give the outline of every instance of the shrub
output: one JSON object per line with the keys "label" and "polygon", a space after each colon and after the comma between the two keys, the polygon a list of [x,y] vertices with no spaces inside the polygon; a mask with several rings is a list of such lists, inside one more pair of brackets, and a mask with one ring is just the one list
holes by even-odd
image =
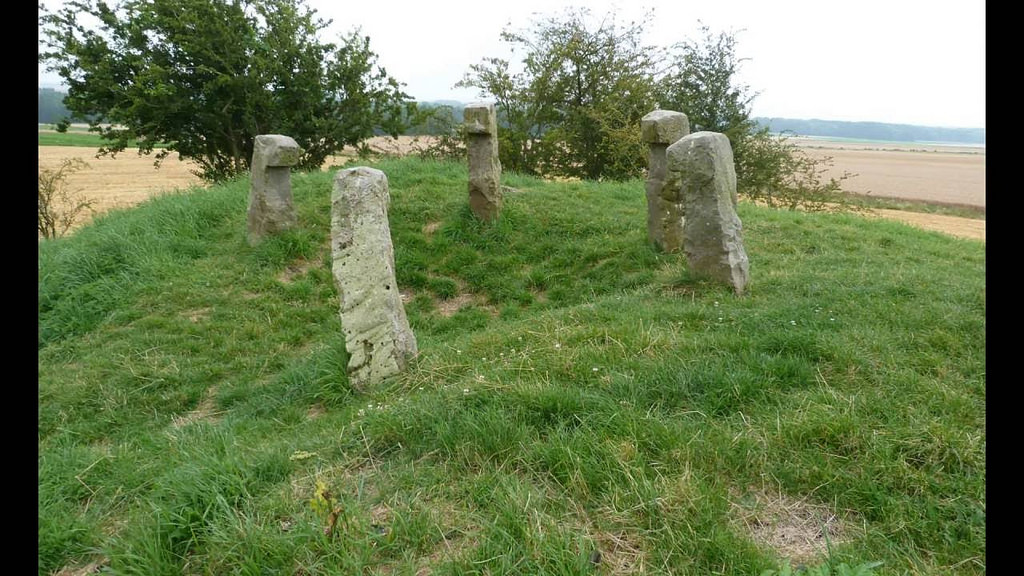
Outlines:
{"label": "shrub", "polygon": [[736,145],[739,149],[736,154],[737,189],[739,194],[753,201],[777,208],[787,208],[791,210],[826,211],[857,210],[842,189],[842,182],[855,175],[845,170],[838,178],[825,176],[832,165],[832,157],[814,158],[791,142],[787,134],[772,134],[766,128],[739,139]]}
{"label": "shrub", "polygon": [[48,239],[63,235],[72,225],[78,215],[85,210],[91,210],[93,202],[80,197],[67,188],[67,177],[83,168],[88,168],[88,164],[78,158],[68,158],[63,160],[57,168],[39,167],[38,176],[38,233]]}

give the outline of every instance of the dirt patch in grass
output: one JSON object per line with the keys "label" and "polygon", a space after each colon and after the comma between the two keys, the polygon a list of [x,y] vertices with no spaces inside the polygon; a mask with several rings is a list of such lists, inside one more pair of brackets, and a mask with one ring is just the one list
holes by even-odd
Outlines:
{"label": "dirt patch in grass", "polygon": [[812,502],[806,498],[797,499],[781,493],[772,493],[751,488],[742,493],[735,491],[730,502],[734,517],[756,543],[775,550],[782,558],[788,558],[794,563],[810,563],[828,553],[826,539],[833,546],[852,540],[853,536],[851,526],[839,516],[838,512],[826,505]]}
{"label": "dirt patch in grass", "polygon": [[210,306],[205,308],[199,309],[182,312],[182,315],[189,319],[191,322],[196,323],[206,319],[213,310]]}
{"label": "dirt patch in grass", "polygon": [[[463,558],[478,545],[477,536],[480,528],[468,520],[465,514],[448,501],[430,500],[430,517],[440,541],[433,546],[429,553],[419,556],[413,560],[412,567],[395,563],[386,563],[376,567],[376,573],[381,575],[400,574],[414,574],[418,576],[428,576],[445,563]],[[382,505],[378,505],[370,512],[375,526],[381,526],[378,517],[387,522],[391,520],[390,512]],[[410,573],[409,568],[415,569]]]}
{"label": "dirt patch in grass", "polygon": [[590,560],[601,574],[619,575],[645,573],[645,554],[638,541],[637,535],[622,531],[617,533],[603,532],[597,532],[592,535],[597,547],[596,551],[590,555]]}
{"label": "dirt patch in grass", "polygon": [[217,411],[216,400],[216,388],[212,386],[206,390],[202,399],[195,409],[183,415],[175,416],[172,420],[171,424],[173,428],[178,429],[189,424],[201,421],[211,422],[212,423],[217,421],[222,413]]}
{"label": "dirt patch in grass", "polygon": [[446,300],[436,300],[436,307],[441,315],[445,317],[451,317],[462,308],[469,305],[477,303],[477,295],[468,293],[461,293],[454,297]]}
{"label": "dirt patch in grass", "polygon": [[297,278],[303,276],[318,265],[319,262],[301,259],[288,265],[275,279],[284,284],[290,284]]}
{"label": "dirt patch in grass", "polygon": [[64,567],[54,574],[54,576],[85,576],[93,574],[98,574],[101,570],[109,561],[105,558],[96,560],[84,565],[73,565]]}
{"label": "dirt patch in grass", "polygon": [[436,221],[425,224],[422,229],[422,233],[429,239],[437,229],[441,226],[442,222]]}

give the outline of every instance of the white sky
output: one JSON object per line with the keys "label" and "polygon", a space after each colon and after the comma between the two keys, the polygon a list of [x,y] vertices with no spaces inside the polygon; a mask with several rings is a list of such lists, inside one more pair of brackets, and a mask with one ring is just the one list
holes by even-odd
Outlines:
{"label": "white sky", "polygon": [[[418,100],[452,99],[467,102],[479,99],[477,90],[452,88],[474,64],[491,55],[510,59],[509,44],[500,41],[499,33],[509,22],[515,30],[528,26],[535,16],[560,15],[567,6],[584,5],[596,16],[617,8],[620,23],[640,18],[646,10],[655,10],[646,41],[664,46],[687,39],[698,40],[698,19],[715,31],[735,32],[738,56],[746,59],[737,78],[759,94],[752,103],[753,116],[882,122],[954,127],[985,127],[985,0],[714,0],[703,2],[648,0],[617,2],[610,0],[518,0],[504,1],[430,0],[372,1],[306,0],[322,17],[334,20],[329,32],[338,35],[359,25],[388,73],[406,85],[404,90]],[[60,79],[40,68],[40,85],[56,87]],[[59,5],[59,0],[44,0],[48,7]]]}

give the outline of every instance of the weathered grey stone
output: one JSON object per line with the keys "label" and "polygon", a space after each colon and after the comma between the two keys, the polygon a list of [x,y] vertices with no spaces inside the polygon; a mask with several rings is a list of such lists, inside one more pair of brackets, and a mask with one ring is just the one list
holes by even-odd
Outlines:
{"label": "weathered grey stone", "polygon": [[678,178],[685,216],[683,231],[683,249],[692,272],[729,284],[740,295],[748,282],[749,264],[742,240],[742,224],[736,212],[736,179],[733,155],[728,138],[722,133],[702,131],[684,137],[667,148],[669,179]]}
{"label": "weathered grey stone", "polygon": [[645,115],[641,120],[641,133],[643,142],[669,145],[690,133],[688,119],[684,113],[667,110],[655,110]]}
{"label": "weathered grey stone", "polygon": [[464,120],[466,132],[472,134],[496,134],[496,111],[493,103],[485,102],[475,102],[467,105],[464,110]]}
{"label": "weathered grey stone", "polygon": [[297,163],[302,151],[293,138],[287,136],[273,134],[271,135],[258,135],[255,140],[251,169],[251,186],[248,213],[248,240],[252,245],[267,236],[292,227],[296,221],[291,191],[289,167]]}
{"label": "weathered grey stone", "polygon": [[491,220],[498,217],[502,203],[502,193],[500,183],[501,168],[498,153],[497,124],[495,107],[493,103],[485,102],[476,102],[466,106],[464,110],[464,123],[466,131],[469,166],[469,199],[470,207],[475,216],[483,220]]}
{"label": "weathered grey stone", "polygon": [[388,220],[389,188],[386,174],[366,166],[338,171],[334,179],[331,216],[332,270],[341,301],[340,313],[349,359],[347,370],[350,382],[356,388],[375,384],[402,371],[417,354],[416,339],[409,326],[395,278],[394,256]]}
{"label": "weathered grey stone", "polygon": [[659,249],[666,252],[676,252],[682,249],[682,232],[684,216],[682,201],[679,195],[678,180],[672,181],[668,180],[666,152],[668,146],[689,133],[688,117],[680,112],[664,110],[655,110],[644,116],[641,121],[642,140],[649,143],[649,163],[646,190],[648,209],[648,226],[649,240]]}

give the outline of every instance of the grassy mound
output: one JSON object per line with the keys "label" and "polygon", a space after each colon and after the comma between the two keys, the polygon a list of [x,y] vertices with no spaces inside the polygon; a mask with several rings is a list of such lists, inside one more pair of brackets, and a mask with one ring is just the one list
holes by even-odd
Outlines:
{"label": "grassy mound", "polygon": [[797,563],[883,561],[875,573],[985,573],[985,245],[857,216],[793,213],[740,204],[751,271],[747,297],[689,276],[683,256],[658,254],[646,242],[643,183],[557,183],[505,174],[505,209],[496,225],[480,224],[468,212],[465,166],[406,158],[372,164],[389,175],[396,268],[421,355],[407,373],[366,394],[350,389],[329,248],[331,173],[292,174],[300,227],[252,248],[244,242],[248,180],[156,198],[132,210],[110,213],[69,237],[39,243],[39,574],[99,563],[120,574],[510,574],[757,574],[790,559]]}

